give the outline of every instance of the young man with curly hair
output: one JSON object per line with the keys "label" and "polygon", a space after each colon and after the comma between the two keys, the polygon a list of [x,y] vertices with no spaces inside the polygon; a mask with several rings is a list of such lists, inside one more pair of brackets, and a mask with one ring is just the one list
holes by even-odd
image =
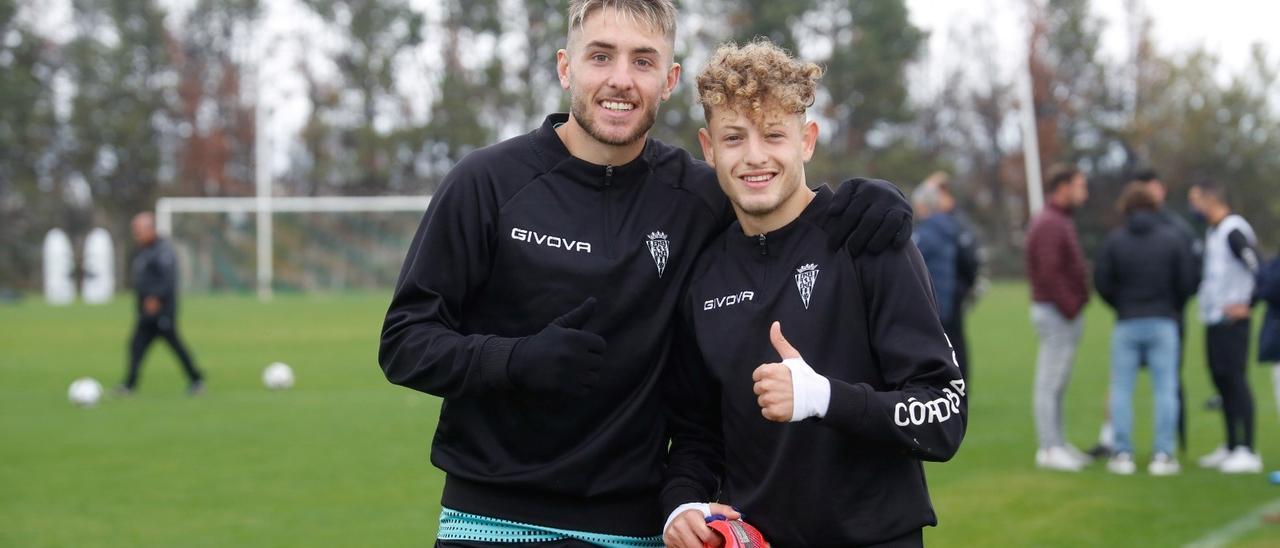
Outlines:
{"label": "young man with curly hair", "polygon": [[[570,113],[549,115],[539,130],[472,152],[448,173],[413,240],[383,325],[379,361],[388,381],[443,398],[430,461],[445,472],[438,542],[440,546],[534,545],[543,546],[659,546],[662,522],[658,500],[667,445],[659,380],[671,354],[672,318],[696,256],[732,219],[728,202],[716,189],[714,171],[682,150],[647,138],[661,103],[669,97],[681,73],[673,58],[676,13],[670,0],[572,0],[567,47],[557,53],[557,67],[562,87],[570,93]],[[887,185],[845,185],[845,201],[830,219],[862,227],[833,229],[839,247],[852,232],[855,249],[882,226],[884,246],[911,231],[902,194]]]}
{"label": "young man with curly hair", "polygon": [[677,361],[666,380],[673,440],[662,502],[669,519],[663,535],[668,546],[697,547],[715,538],[705,523],[713,499],[735,506],[775,546],[920,545],[924,526],[936,524],[921,461],[946,461],[954,455],[965,433],[967,407],[964,381],[939,321],[925,264],[914,243],[873,257],[828,248],[828,233],[818,221],[833,196],[825,186],[809,190],[804,165],[814,154],[819,128],[805,113],[813,101],[822,70],[764,41],[721,46],[696,79],[708,126],[699,132],[703,151],[738,219],[700,256],[678,312]]}

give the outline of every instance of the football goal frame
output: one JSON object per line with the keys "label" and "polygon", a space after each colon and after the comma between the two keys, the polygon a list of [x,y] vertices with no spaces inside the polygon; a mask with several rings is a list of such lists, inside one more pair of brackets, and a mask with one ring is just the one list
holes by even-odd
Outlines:
{"label": "football goal frame", "polygon": [[273,261],[273,213],[338,213],[361,212],[425,212],[431,200],[431,196],[332,196],[310,197],[279,197],[262,195],[255,197],[165,197],[157,200],[155,211],[157,232],[166,237],[172,237],[173,215],[183,213],[256,213],[256,286],[259,299],[265,301],[271,299],[274,268]]}

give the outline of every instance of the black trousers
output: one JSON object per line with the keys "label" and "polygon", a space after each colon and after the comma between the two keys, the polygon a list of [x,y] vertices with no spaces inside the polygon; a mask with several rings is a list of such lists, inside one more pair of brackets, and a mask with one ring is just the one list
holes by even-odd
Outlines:
{"label": "black trousers", "polygon": [[1240,446],[1254,448],[1254,404],[1246,373],[1250,339],[1250,319],[1213,324],[1207,328],[1206,348],[1209,368],[1214,385],[1222,399],[1223,413],[1226,429],[1226,442],[1228,450]]}
{"label": "black trousers", "polygon": [[202,380],[202,375],[195,365],[188,350],[177,333],[176,323],[172,314],[161,313],[155,316],[139,314],[130,343],[128,369],[124,386],[130,389],[136,388],[139,376],[141,364],[148,349],[157,336],[163,338],[173,350],[190,382],[194,383]]}

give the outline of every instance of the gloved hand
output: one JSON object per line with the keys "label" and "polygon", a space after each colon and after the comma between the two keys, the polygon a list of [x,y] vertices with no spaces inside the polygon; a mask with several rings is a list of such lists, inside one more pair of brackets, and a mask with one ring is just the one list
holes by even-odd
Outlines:
{"label": "gloved hand", "polygon": [[602,367],[606,342],[602,337],[582,328],[592,315],[597,301],[592,296],[576,308],[551,322],[537,334],[521,338],[512,349],[507,364],[507,376],[513,386],[521,390],[577,396],[586,395],[595,387]]}
{"label": "gloved hand", "polygon": [[913,210],[908,200],[901,190],[891,183],[877,179],[856,178],[843,182],[836,191],[829,206],[825,227],[830,235],[829,247],[834,250],[844,245],[851,256],[856,257],[865,251],[874,255],[890,249],[900,248],[911,238]]}

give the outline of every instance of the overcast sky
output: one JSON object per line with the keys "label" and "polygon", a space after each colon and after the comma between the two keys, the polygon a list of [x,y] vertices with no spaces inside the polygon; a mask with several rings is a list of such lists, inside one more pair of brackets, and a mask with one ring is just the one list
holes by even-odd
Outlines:
{"label": "overcast sky", "polygon": [[[1280,19],[1280,2],[1270,0],[1144,0],[1145,9],[1151,14],[1157,48],[1163,52],[1187,51],[1198,45],[1203,45],[1221,56],[1224,75],[1244,67],[1249,59],[1251,43],[1261,42],[1266,45],[1274,63],[1280,63],[1280,34],[1274,27]],[[968,32],[975,21],[985,19],[991,22],[1002,70],[1013,71],[1025,54],[1025,38],[1028,32],[1026,0],[907,0],[912,21],[931,32],[929,52],[915,77],[925,78],[925,86],[932,86],[950,63],[964,62],[963,58],[955,54],[956,35]],[[1126,0],[1093,0],[1093,9],[1106,23],[1103,39],[1103,54],[1116,59],[1129,56],[1132,37],[1127,28]]]}

